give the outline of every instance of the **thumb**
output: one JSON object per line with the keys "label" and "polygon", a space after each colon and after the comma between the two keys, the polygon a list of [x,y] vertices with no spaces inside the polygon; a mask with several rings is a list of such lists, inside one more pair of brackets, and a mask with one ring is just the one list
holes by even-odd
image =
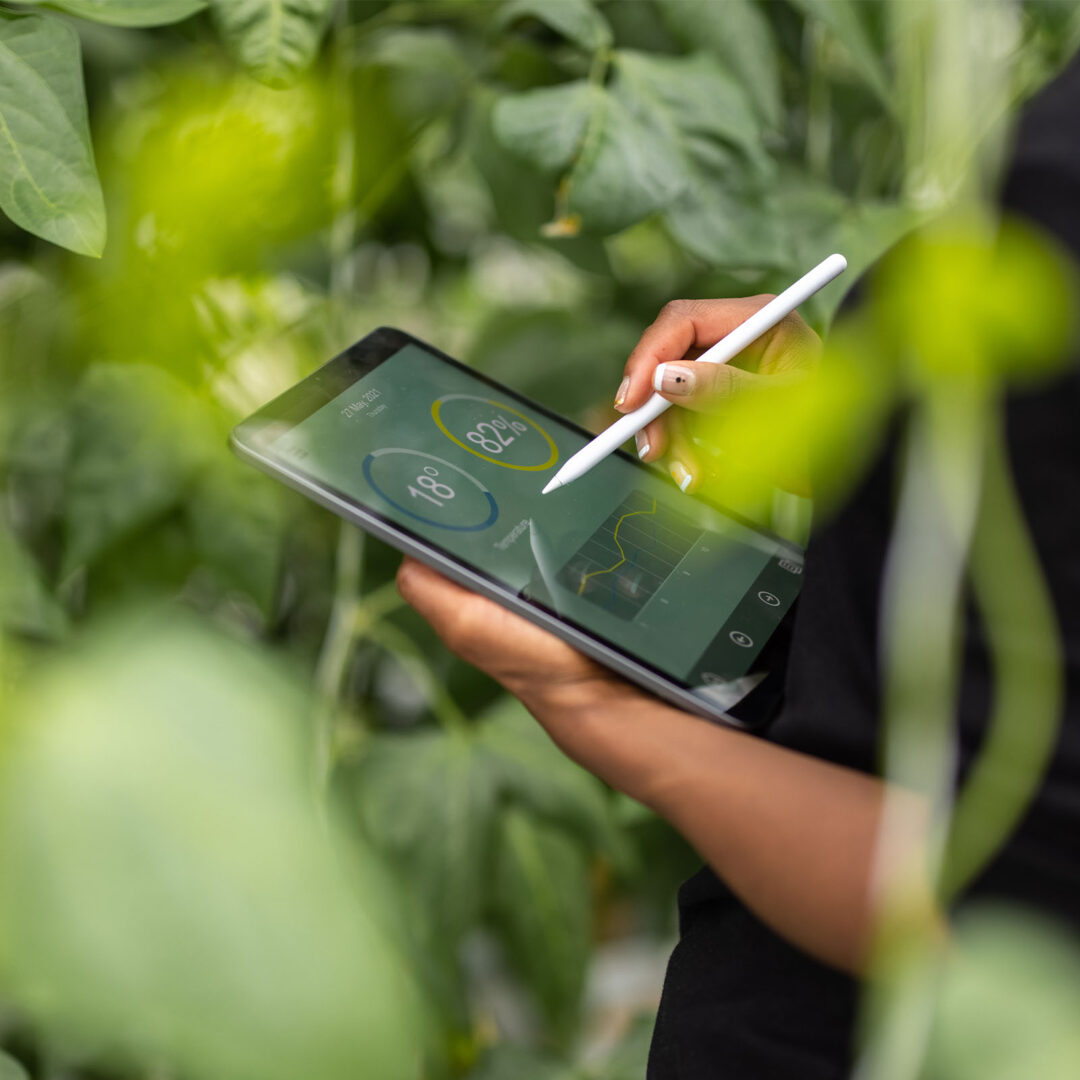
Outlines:
{"label": "thumb", "polygon": [[674,403],[695,410],[708,410],[716,408],[739,391],[761,383],[763,376],[726,364],[702,363],[681,361],[660,364],[654,369],[653,388],[663,396]]}

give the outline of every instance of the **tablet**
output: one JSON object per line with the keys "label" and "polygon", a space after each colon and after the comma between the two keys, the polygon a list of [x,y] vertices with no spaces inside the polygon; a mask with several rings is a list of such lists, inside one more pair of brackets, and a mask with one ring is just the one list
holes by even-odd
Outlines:
{"label": "tablet", "polygon": [[802,551],[718,506],[680,492],[668,477],[620,450],[573,483],[544,497],[540,491],[563,461],[591,439],[587,431],[398,329],[379,328],[240,424],[232,434],[232,446],[242,457],[368,532],[559,636],[589,656],[667,701],[707,718],[753,728],[767,721],[780,704],[788,639],[803,568]]}

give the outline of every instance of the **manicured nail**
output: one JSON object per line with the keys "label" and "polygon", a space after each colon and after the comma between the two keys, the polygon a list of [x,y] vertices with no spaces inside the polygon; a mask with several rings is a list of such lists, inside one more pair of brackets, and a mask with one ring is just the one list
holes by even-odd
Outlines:
{"label": "manicured nail", "polygon": [[622,380],[617,391],[614,404],[616,408],[622,405],[628,392],[630,384],[629,376],[625,376]]}
{"label": "manicured nail", "polygon": [[687,396],[693,393],[695,376],[691,367],[683,364],[659,364],[654,372],[653,385],[656,391],[674,395]]}
{"label": "manicured nail", "polygon": [[635,434],[635,439],[637,451],[639,458],[643,459],[650,452],[650,445],[645,435],[644,430]]}
{"label": "manicured nail", "polygon": [[680,489],[685,493],[692,482],[693,477],[689,470],[680,462],[676,461],[672,463],[670,471],[672,477]]}

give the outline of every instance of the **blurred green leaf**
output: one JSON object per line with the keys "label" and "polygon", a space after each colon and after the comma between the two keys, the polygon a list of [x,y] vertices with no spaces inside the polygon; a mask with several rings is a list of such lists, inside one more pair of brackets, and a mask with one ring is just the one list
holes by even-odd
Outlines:
{"label": "blurred green leaf", "polygon": [[777,230],[760,197],[761,181],[772,169],[761,142],[760,126],[740,86],[707,54],[672,59],[626,50],[614,54],[615,77],[609,88],[585,80],[504,97],[495,107],[495,132],[506,147],[547,171],[566,170],[563,181],[565,213],[588,229],[604,233],[616,232],[658,210],[667,210],[669,223],[678,240],[710,261],[725,265],[775,265],[780,259]]}
{"label": "blurred green leaf", "polygon": [[1033,1076],[1043,1080],[1070,1080],[1080,1074],[1080,1030],[1076,1021],[1080,1013],[1080,942],[1075,935],[1022,910],[974,910],[960,919],[956,941],[947,956],[925,1080],[1019,1080]]}
{"label": "blurred green leaf", "polygon": [[98,365],[89,370],[79,386],[73,408],[73,445],[64,515],[65,539],[63,573],[93,559],[108,546],[176,504],[217,441],[196,399],[181,383],[159,369],[142,365]]}
{"label": "blurred green leaf", "polygon": [[767,280],[762,289],[778,292],[789,284],[791,275],[800,275],[833,252],[841,252],[847,258],[848,268],[843,275],[813,297],[799,310],[811,324],[822,330],[828,327],[844,297],[869,268],[918,225],[923,215],[901,204],[869,200],[857,201],[801,171],[785,172],[775,194],[775,211],[780,221],[789,258],[782,276]]}
{"label": "blurred green leaf", "polygon": [[260,81],[275,87],[288,86],[312,63],[328,23],[334,0],[208,0],[219,30],[230,51],[248,72]]}
{"label": "blurred green leaf", "polygon": [[496,20],[496,27],[503,28],[524,17],[535,18],[582,48],[591,51],[610,46],[613,40],[610,27],[600,11],[588,0],[509,0],[500,10]]}
{"label": "blurred green leaf", "polygon": [[1078,326],[1075,298],[1080,290],[1072,263],[1053,240],[1020,220],[1007,220],[1001,225],[988,220],[951,218],[913,234],[890,255],[873,282],[874,309],[883,337],[904,359],[906,373],[916,386],[935,384],[943,377],[1026,380],[1043,378],[1066,360]]}
{"label": "blurred green leaf", "polygon": [[0,1050],[0,1080],[30,1080],[29,1075],[20,1063],[9,1055]]}
{"label": "blurred green leaf", "polygon": [[622,839],[616,829],[603,785],[586,771],[569,760],[555,745],[540,725],[517,699],[506,696],[484,714],[476,729],[479,751],[486,756],[493,780],[501,795],[549,822],[562,825],[567,831],[597,850],[616,856],[622,852]]}
{"label": "blurred green leaf", "polygon": [[19,0],[20,3],[48,6],[72,15],[104,24],[125,27],[147,27],[171,24],[181,21],[206,8],[208,0]]}
{"label": "blurred green leaf", "polygon": [[[628,354],[639,336],[642,324],[613,314],[601,319],[585,318],[576,312],[564,310],[505,310],[495,312],[479,329],[469,359],[478,368],[565,413],[580,415],[608,397]],[[565,370],[573,370],[577,375],[570,381],[564,375]],[[562,364],[552,365],[549,359],[554,356],[562,358]]]}
{"label": "blurred green leaf", "polygon": [[244,1080],[355,1080],[356,1076],[415,1077],[421,1052],[422,1014],[394,932],[383,880],[370,856],[344,843],[334,823],[322,818],[311,800],[300,736],[307,709],[304,699],[272,660],[182,623],[172,613],[167,624],[142,619],[43,669],[26,691],[6,734],[0,802],[0,914],[6,931],[0,947],[7,986],[22,1009],[49,1031],[105,1052],[171,1063],[182,1076]]}
{"label": "blurred green leaf", "polygon": [[401,77],[393,84],[393,96],[406,113],[422,121],[453,107],[474,77],[475,72],[458,37],[442,28],[394,27],[373,34],[363,41],[363,58],[365,62],[382,65],[397,71]]}
{"label": "blurred green leaf", "polygon": [[653,149],[676,162],[685,182],[663,217],[673,235],[685,247],[714,266],[773,266],[783,263],[779,229],[766,194],[766,180],[774,170],[761,142],[760,126],[742,89],[706,54],[677,59],[625,52],[618,55],[618,69],[630,100],[651,108],[665,137]]}
{"label": "blurred green leaf", "polygon": [[7,528],[0,525],[0,624],[7,631],[48,639],[59,638],[66,632],[68,621],[65,612],[43,581],[40,569],[34,560]]}
{"label": "blurred green leaf", "polygon": [[[478,921],[482,909],[491,903],[491,872],[504,873],[504,899],[525,883],[533,868],[528,862],[534,842],[553,852],[554,872],[566,869],[568,895],[556,901],[539,899],[548,906],[535,917],[544,935],[558,935],[555,924],[564,904],[580,922],[568,924],[567,934],[587,934],[589,900],[583,843],[618,859],[623,851],[601,783],[567,760],[517,701],[505,698],[466,730],[428,730],[414,733],[377,735],[370,739],[354,776],[355,795],[366,834],[400,867],[422,910],[428,914],[440,947],[453,942]],[[561,1012],[556,1000],[566,987],[579,989],[581,956],[564,977],[541,970],[541,958],[530,955],[522,960],[550,1017],[558,1024],[568,1023],[569,1012]],[[512,833],[519,846],[500,856],[508,837],[496,835],[497,809],[500,821],[506,814],[527,816],[537,829]],[[503,926],[513,918],[509,934],[517,951],[526,915],[508,916],[503,901],[494,900]],[[560,963],[564,942],[561,937],[552,946]],[[500,872],[499,859],[510,859]]]}
{"label": "blurred green leaf", "polygon": [[670,202],[686,183],[676,163],[665,151],[665,135],[652,113],[632,111],[622,97],[590,82],[582,81],[508,97],[499,102],[495,111],[495,131],[508,148],[547,170],[571,166],[564,181],[568,213],[579,216],[586,228],[604,233],[618,231]]}
{"label": "blurred green leaf", "polygon": [[0,11],[0,208],[18,225],[50,241],[84,255],[100,256],[105,246],[105,208],[91,147],[78,38],[72,28],[57,18],[35,15],[13,17]]}
{"label": "blurred green leaf", "polygon": [[619,91],[623,87],[620,82],[612,91],[591,88],[589,120],[572,168],[566,178],[566,204],[569,215],[578,215],[586,228],[603,233],[617,232],[671,203],[688,182],[672,143],[671,134],[663,125],[654,108],[638,109],[638,103]]}
{"label": "blurred green leaf", "polygon": [[711,266],[737,269],[751,267],[775,267],[787,265],[783,238],[770,194],[759,184],[748,178],[736,157],[730,150],[714,141],[698,137],[688,137],[685,142],[685,174],[689,181],[688,187],[665,212],[663,219],[671,234],[678,243]]}
{"label": "blurred green leaf", "polygon": [[494,107],[493,128],[496,136],[508,149],[544,170],[553,171],[561,169],[570,163],[580,144],[593,111],[603,108],[604,90],[585,80],[581,80],[550,87],[544,87],[501,98]]}
{"label": "blurred green leaf", "polygon": [[202,473],[192,490],[186,509],[197,549],[205,562],[216,570],[227,587],[238,587],[251,596],[265,617],[272,615],[280,575],[286,518],[286,493],[268,478],[253,476],[242,463],[224,458]]}
{"label": "blurred green leaf", "polygon": [[355,791],[362,821],[370,838],[403,869],[407,882],[417,891],[423,910],[429,913],[437,936],[454,940],[476,921],[484,898],[495,797],[490,771],[478,756],[472,734],[437,730],[401,735],[380,735],[371,739],[355,776]]}
{"label": "blurred green leaf", "polygon": [[864,5],[856,0],[789,0],[793,5],[801,10],[808,18],[820,21],[843,47],[849,58],[854,71],[888,109],[893,111],[895,103],[884,61],[874,44],[864,21],[862,9]]}
{"label": "blurred green leaf", "polygon": [[812,480],[816,517],[824,517],[844,500],[876,451],[897,398],[898,383],[893,359],[863,319],[833,328],[819,369],[812,379],[736,395],[726,410],[702,418],[694,432],[710,450],[709,475],[703,487],[710,497],[724,505],[752,505],[755,499],[771,495],[778,478],[790,477],[793,463],[803,463]]}
{"label": "blurred green leaf", "polygon": [[621,86],[631,97],[637,110],[651,109],[662,117],[660,125],[682,136],[714,138],[729,143],[743,153],[751,164],[765,177],[772,173],[771,163],[762,145],[761,126],[738,79],[728,73],[708,54],[700,53],[687,57],[665,57],[637,51],[623,50],[616,54],[616,64]]}
{"label": "blurred green leaf", "polygon": [[528,1048],[508,1043],[500,1043],[490,1048],[485,1052],[476,1068],[468,1074],[468,1080],[583,1080],[583,1075],[568,1064]]}
{"label": "blurred green leaf", "polygon": [[783,119],[777,46],[765,11],[752,0],[724,0],[723,4],[712,0],[661,0],[658,7],[665,23],[689,49],[708,49],[715,55],[725,69],[745,90],[761,119],[771,127],[779,128]]}
{"label": "blurred green leaf", "polygon": [[591,896],[587,859],[578,842],[562,831],[537,821],[522,811],[511,807],[502,812],[497,826],[493,909],[510,957],[534,993],[558,1043],[565,1043],[573,1034],[588,959],[591,936]]}

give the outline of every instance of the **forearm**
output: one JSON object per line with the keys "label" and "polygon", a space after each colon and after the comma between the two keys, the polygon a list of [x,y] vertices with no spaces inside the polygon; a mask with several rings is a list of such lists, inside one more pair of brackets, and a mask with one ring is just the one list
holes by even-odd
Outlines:
{"label": "forearm", "polygon": [[755,737],[702,724],[683,731],[665,766],[672,771],[660,779],[653,796],[653,807],[688,839],[738,897],[764,922],[784,938],[825,963],[852,972],[861,971],[869,948],[873,919],[871,888],[874,855],[886,790],[879,779],[780,747]]}
{"label": "forearm", "polygon": [[[673,823],[741,900],[764,922],[793,944],[828,964],[857,973],[863,966],[870,940],[873,917],[870,883],[886,788],[876,778],[768,743],[763,739],[715,726],[636,695],[625,703],[599,703],[581,712],[575,722],[592,731],[574,744],[579,761],[618,788],[645,803]],[[917,797],[904,795],[914,811],[918,813]]]}

